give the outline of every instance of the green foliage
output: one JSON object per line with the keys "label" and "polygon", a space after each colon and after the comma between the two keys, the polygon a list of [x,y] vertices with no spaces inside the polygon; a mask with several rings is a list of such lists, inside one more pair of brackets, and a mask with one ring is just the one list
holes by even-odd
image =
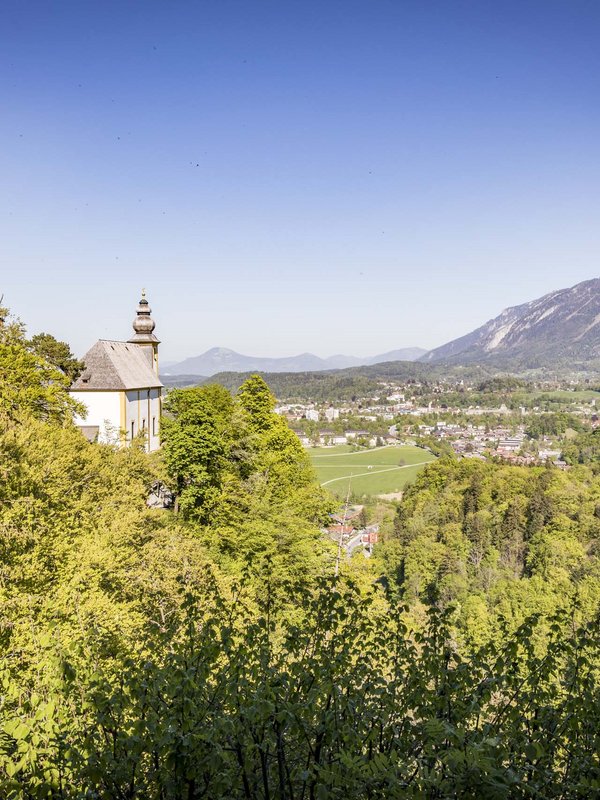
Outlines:
{"label": "green foliage", "polygon": [[532,438],[537,439],[543,436],[556,437],[561,436],[569,428],[577,430],[581,430],[582,426],[580,420],[570,414],[561,412],[557,413],[548,413],[532,416],[529,420],[525,433]]}
{"label": "green foliage", "polygon": [[275,406],[275,398],[265,381],[259,375],[253,375],[240,386],[237,395],[238,401],[240,406],[246,414],[248,419],[248,424],[253,431],[263,432],[271,428],[273,423],[273,410]]}
{"label": "green foliage", "polygon": [[71,379],[44,356],[39,354],[26,339],[24,326],[19,322],[8,317],[6,310],[0,309],[0,413],[14,420],[24,416],[29,416],[52,423],[63,424],[70,421],[79,407],[68,394]]}
{"label": "green foliage", "polygon": [[562,455],[566,462],[571,465],[581,464],[588,465],[597,475],[600,470],[600,429],[597,428],[591,432],[583,432],[563,446],[563,451]]}
{"label": "green foliage", "polygon": [[527,387],[526,382],[513,376],[507,376],[497,375],[480,382],[476,390],[483,393],[510,393]]}
{"label": "green foliage", "polygon": [[29,344],[35,353],[50,363],[57,367],[73,382],[79,377],[85,366],[83,362],[76,359],[67,343],[56,340],[56,338],[50,334],[44,333],[34,335]]}
{"label": "green foliage", "polygon": [[463,642],[481,641],[498,633],[502,616],[514,627],[530,613],[555,610],[578,593],[587,614],[591,614],[600,601],[600,563],[597,543],[600,531],[596,509],[600,508],[600,487],[589,470],[581,469],[564,472],[552,467],[526,468],[477,461],[441,459],[434,465],[428,466],[406,493],[397,514],[393,539],[376,552],[376,560],[400,598],[409,603],[415,623],[422,619],[424,604],[434,602],[444,607],[454,603],[456,628]]}
{"label": "green foliage", "polygon": [[[495,370],[474,366],[453,366],[400,361],[329,371],[290,373],[263,373],[263,378],[278,398],[301,401],[305,400],[329,402],[338,402],[354,400],[358,398],[377,398],[381,393],[381,381],[402,381],[412,384],[420,383],[425,394],[437,381],[451,379],[457,382],[474,380],[478,381],[495,374]],[[164,376],[167,385],[177,387],[216,382],[235,392],[251,375],[247,373],[223,372],[206,379],[196,376]],[[420,393],[419,387],[414,386],[415,393]]]}
{"label": "green foliage", "polygon": [[148,456],[132,448],[117,451],[105,446],[91,446],[76,429],[53,427],[31,419],[25,424],[7,425],[0,432],[0,645],[23,678],[39,670],[39,640],[53,632],[65,642],[81,641],[91,636],[98,637],[98,656],[111,661],[134,646],[137,633],[174,611],[178,574],[193,576],[206,561],[206,553],[197,540],[184,534],[169,517],[146,509],[145,496],[156,475]]}
{"label": "green foliage", "polygon": [[166,414],[162,427],[164,461],[179,499],[179,506],[185,519],[192,523],[204,526],[203,535],[219,560],[238,572],[243,561],[251,560],[257,563],[268,555],[277,566],[278,575],[290,575],[297,569],[318,570],[323,546],[318,527],[333,507],[325,492],[318,487],[309,459],[296,436],[281,417],[273,412],[274,399],[268,387],[260,377],[254,376],[243,385],[234,399],[220,386],[171,390],[165,404]]}
{"label": "green foliage", "polygon": [[[374,596],[363,596],[350,584],[326,582],[314,594],[288,586],[303,614],[295,621],[278,624],[278,611],[267,582],[258,615],[248,607],[243,587],[228,601],[209,580],[200,593],[186,592],[183,620],[169,627],[149,658],[127,660],[118,677],[100,666],[63,670],[51,699],[29,690],[21,692],[5,670],[3,674],[3,724],[0,745],[0,788],[3,797],[101,798],[257,798],[423,798],[588,798],[600,788],[600,766],[597,747],[600,713],[597,669],[600,641],[597,623],[575,628],[570,617],[560,614],[547,621],[542,648],[534,645],[540,621],[535,617],[525,621],[517,631],[464,656],[453,647],[449,615],[431,609],[423,633],[411,635],[400,614],[379,610]],[[61,646],[48,649],[60,658]]]}
{"label": "green foliage", "polygon": [[[46,338],[36,348],[25,340],[23,328],[0,310],[0,797],[10,800],[186,800],[238,798],[289,800],[329,798],[590,798],[600,793],[599,720],[600,487],[591,467],[597,464],[596,442],[584,434],[573,442],[573,470],[525,469],[444,459],[426,470],[398,508],[393,534],[373,559],[384,574],[373,588],[366,560],[342,565],[339,579],[332,578],[333,558],[318,530],[330,508],[298,439],[272,410],[274,397],[262,379],[252,376],[234,398],[219,385],[172,392],[167,400],[163,452],[150,456],[140,449],[89,444],[70,422],[75,407],[67,393],[69,378],[52,363],[68,355]],[[178,494],[181,514],[146,508],[148,488],[159,479],[171,481]],[[568,615],[555,611],[577,593]]]}
{"label": "green foliage", "polygon": [[202,389],[172,390],[165,403],[165,409],[168,415],[163,418],[161,425],[161,435],[164,445],[164,458],[166,467],[173,479],[181,510],[187,518],[203,523],[209,520],[219,501],[222,474],[225,455],[225,443],[221,434],[222,421],[210,396]]}
{"label": "green foliage", "polygon": [[[274,373],[263,374],[263,378],[273,392],[280,398],[299,401],[309,399],[313,401],[334,402],[354,400],[358,397],[377,397],[380,391],[377,381],[352,370],[343,370],[334,372]],[[235,392],[252,375],[241,373],[221,373],[214,376],[209,380],[218,382]]]}

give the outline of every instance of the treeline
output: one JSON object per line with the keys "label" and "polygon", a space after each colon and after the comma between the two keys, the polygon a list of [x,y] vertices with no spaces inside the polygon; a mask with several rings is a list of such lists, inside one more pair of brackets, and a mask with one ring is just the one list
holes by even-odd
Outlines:
{"label": "treeline", "polygon": [[[376,380],[359,373],[349,374],[348,369],[335,372],[271,373],[261,375],[272,391],[279,398],[292,402],[296,401],[333,402],[353,401],[358,398],[379,396],[381,390]],[[242,382],[248,378],[250,374],[221,373],[210,379],[221,384],[231,391],[237,391]]]}
{"label": "treeline", "polygon": [[[432,387],[438,380],[479,381],[493,374],[489,371],[476,367],[453,367],[448,369],[443,366],[400,361],[329,371],[282,373],[261,373],[262,377],[278,398],[290,401],[341,402],[366,397],[378,398],[381,394],[381,381],[392,380],[403,382],[422,382]],[[205,379],[199,376],[164,376],[163,380],[167,386],[179,386],[200,385],[204,383],[217,383],[235,392],[252,374],[224,372]]]}
{"label": "treeline", "polygon": [[289,423],[291,428],[296,431],[300,431],[317,441],[321,430],[331,431],[336,434],[342,435],[349,430],[362,430],[375,437],[386,437],[389,433],[390,421],[380,418],[376,420],[368,420],[361,417],[350,414],[330,421],[322,418],[319,422],[303,419],[290,421]]}

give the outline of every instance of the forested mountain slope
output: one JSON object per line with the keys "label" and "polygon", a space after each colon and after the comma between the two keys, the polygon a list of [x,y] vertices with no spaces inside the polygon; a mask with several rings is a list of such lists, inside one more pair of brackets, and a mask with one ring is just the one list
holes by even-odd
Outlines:
{"label": "forested mountain slope", "polygon": [[[338,401],[349,400],[354,397],[375,396],[381,391],[380,381],[403,381],[434,382],[440,379],[450,379],[479,382],[498,373],[497,369],[475,365],[467,365],[425,364],[417,362],[395,361],[373,365],[328,371],[284,373],[260,373],[278,398],[320,401]],[[200,384],[217,383],[235,392],[253,373],[223,372],[208,378],[193,376],[176,376],[160,375],[163,382],[170,387],[192,386]]]}
{"label": "forested mountain slope", "polygon": [[384,573],[417,618],[433,602],[445,608],[452,607],[459,630],[467,640],[482,642],[500,634],[501,622],[514,628],[530,614],[548,611],[576,598],[587,616],[594,614],[600,603],[600,432],[580,435],[569,447],[567,456],[574,466],[567,472],[551,467],[520,467],[465,459],[460,461],[443,459],[426,469],[408,490],[396,516],[395,535],[379,552]]}

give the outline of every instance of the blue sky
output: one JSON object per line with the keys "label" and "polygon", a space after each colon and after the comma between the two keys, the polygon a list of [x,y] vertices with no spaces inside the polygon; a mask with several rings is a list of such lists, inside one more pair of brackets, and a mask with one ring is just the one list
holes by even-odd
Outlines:
{"label": "blue sky", "polygon": [[0,30],[0,85],[3,97],[0,132],[0,293],[33,333],[44,329],[67,341],[80,354],[98,338],[127,338],[141,286],[146,286],[166,359],[185,358],[217,345],[256,355],[281,356],[300,352],[372,354],[403,346],[433,347],[471,330],[505,308],[600,274],[600,4],[594,0],[493,1],[247,0],[44,2],[4,0]]}

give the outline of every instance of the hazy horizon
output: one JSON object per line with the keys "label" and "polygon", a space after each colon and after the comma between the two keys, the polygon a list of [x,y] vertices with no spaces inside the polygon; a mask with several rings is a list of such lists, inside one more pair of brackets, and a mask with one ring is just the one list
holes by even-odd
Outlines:
{"label": "hazy horizon", "polygon": [[8,0],[0,33],[4,116],[0,154],[4,190],[1,201],[0,296],[31,332],[47,331],[68,342],[80,356],[99,338],[127,339],[141,288],[146,287],[165,361],[180,361],[219,345],[252,356],[279,357],[309,352],[324,358],[338,353],[362,357],[406,347],[434,348],[474,329],[508,308],[599,275],[600,235],[597,219],[600,196],[600,112],[597,101],[600,72],[600,6],[586,2],[396,2],[259,3],[227,2],[49,4]]}

